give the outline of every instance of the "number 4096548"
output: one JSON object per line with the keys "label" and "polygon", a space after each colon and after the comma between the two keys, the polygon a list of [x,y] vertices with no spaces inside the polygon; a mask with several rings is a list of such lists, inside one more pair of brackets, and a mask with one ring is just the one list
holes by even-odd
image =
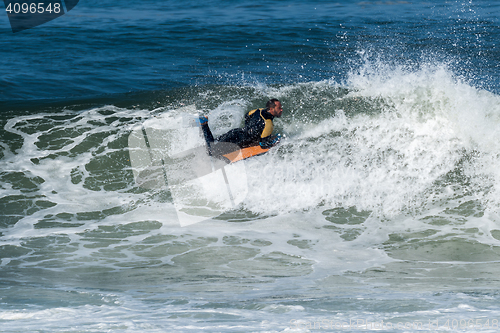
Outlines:
{"label": "number 4096548", "polygon": [[480,319],[472,320],[474,319],[466,320],[464,319],[460,320],[454,319],[452,320],[448,319],[443,326],[448,329],[463,329],[467,328],[472,329],[470,328],[479,329],[489,329],[487,328],[498,329],[499,327],[499,321],[496,319]]}
{"label": "number 4096548", "polygon": [[49,2],[48,4],[42,3],[9,3],[6,8],[6,12],[10,14],[14,13],[15,14],[21,14],[19,13],[26,14],[28,13],[33,14],[41,14],[46,12],[49,13],[55,13],[57,14],[61,12],[61,3],[55,3],[53,4]]}

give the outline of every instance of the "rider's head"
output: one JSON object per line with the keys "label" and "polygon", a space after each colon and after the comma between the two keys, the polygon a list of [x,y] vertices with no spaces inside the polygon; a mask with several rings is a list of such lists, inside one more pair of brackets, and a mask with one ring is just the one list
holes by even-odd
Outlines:
{"label": "rider's head", "polygon": [[282,106],[280,101],[276,99],[271,99],[266,103],[266,107],[271,114],[275,117],[281,117],[283,110]]}

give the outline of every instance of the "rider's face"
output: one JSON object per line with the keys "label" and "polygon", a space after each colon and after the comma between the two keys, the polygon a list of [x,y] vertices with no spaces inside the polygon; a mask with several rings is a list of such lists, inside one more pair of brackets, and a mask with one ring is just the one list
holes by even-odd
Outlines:
{"label": "rider's face", "polygon": [[279,118],[280,117],[281,117],[283,110],[281,103],[281,102],[277,101],[279,102],[275,102],[275,106],[270,108],[269,112],[274,116]]}

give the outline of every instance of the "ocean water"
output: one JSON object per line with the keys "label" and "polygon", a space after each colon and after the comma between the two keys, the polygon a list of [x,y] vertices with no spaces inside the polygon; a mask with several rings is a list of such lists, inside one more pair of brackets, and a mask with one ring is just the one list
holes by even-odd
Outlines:
{"label": "ocean water", "polygon": [[[500,318],[500,65],[500,5],[490,1],[211,1],[81,1],[71,12],[44,25],[13,34],[6,15],[0,15],[0,299],[0,332],[411,332],[497,332]],[[185,227],[179,224],[171,188],[145,189],[135,182],[128,139],[136,127],[187,106],[197,113],[207,115],[215,135],[240,125],[243,112],[259,107],[272,97],[282,100],[284,113],[274,126],[285,138],[267,154],[244,161],[247,192],[242,202],[214,217]],[[225,191],[224,186],[212,185],[213,194]],[[190,146],[190,137],[176,144]]]}

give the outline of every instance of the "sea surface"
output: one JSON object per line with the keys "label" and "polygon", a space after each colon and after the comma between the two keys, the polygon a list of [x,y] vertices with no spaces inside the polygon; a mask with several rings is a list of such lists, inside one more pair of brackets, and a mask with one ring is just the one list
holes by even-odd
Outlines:
{"label": "sea surface", "polygon": [[[86,0],[60,18],[28,30],[13,34],[6,14],[0,14],[0,332],[499,332],[500,308],[500,2],[473,0],[384,1],[160,0],[129,1]],[[170,186],[148,190],[135,181],[128,140],[134,129],[186,107],[194,113],[206,115],[215,135],[240,125],[243,113],[265,105],[270,97],[282,100],[284,115],[274,123],[283,140],[266,154],[244,161],[247,193],[240,203],[218,215],[195,224],[180,225]],[[225,191],[224,186],[212,185],[213,194]],[[176,144],[193,144],[187,136]]]}

